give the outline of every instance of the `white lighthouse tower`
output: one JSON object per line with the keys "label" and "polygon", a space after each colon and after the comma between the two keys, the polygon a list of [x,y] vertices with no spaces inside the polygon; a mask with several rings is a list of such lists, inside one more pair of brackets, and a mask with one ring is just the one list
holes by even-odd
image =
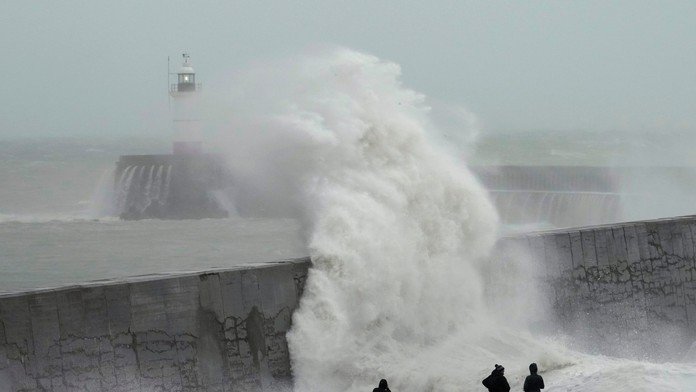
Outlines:
{"label": "white lighthouse tower", "polygon": [[196,75],[191,63],[190,56],[186,53],[182,53],[183,60],[182,65],[176,74],[177,78],[176,83],[170,85],[170,94],[172,101],[173,139],[173,154],[192,154],[199,153],[202,148],[202,128],[200,110],[200,96],[201,84],[196,82]]}

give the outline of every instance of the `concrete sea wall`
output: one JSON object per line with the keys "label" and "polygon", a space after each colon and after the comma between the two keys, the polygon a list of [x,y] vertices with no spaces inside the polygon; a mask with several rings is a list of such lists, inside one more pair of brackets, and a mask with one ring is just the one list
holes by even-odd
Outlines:
{"label": "concrete sea wall", "polygon": [[290,326],[292,312],[297,306],[309,265],[308,258],[197,274],[145,278],[11,295],[0,296],[0,391],[231,391],[266,390],[291,383],[289,357],[285,335]]}
{"label": "concrete sea wall", "polygon": [[696,167],[616,167],[577,166],[472,166],[472,170],[488,190],[503,222],[514,224],[532,224],[545,221],[556,227],[572,227],[602,224],[630,219],[646,219],[650,217],[670,216],[693,212],[692,196],[696,191]]}
{"label": "concrete sea wall", "polygon": [[115,197],[113,209],[122,219],[133,220],[153,218],[162,219],[191,219],[228,217],[228,213],[214,196],[214,192],[227,188],[231,183],[231,177],[221,157],[211,154],[169,154],[167,155],[129,155],[121,156],[116,164],[114,190]]}
{"label": "concrete sea wall", "polygon": [[[291,384],[291,370],[285,334],[290,327],[292,312],[298,305],[310,263],[309,258],[216,271],[170,276],[140,277],[121,282],[97,282],[81,286],[0,296],[0,391],[267,391]],[[674,354],[687,351],[696,338],[696,216],[535,233],[500,239],[489,265],[490,287],[509,298],[522,291],[539,291],[539,302],[530,305],[549,310],[538,318],[536,327],[577,337],[583,348],[609,354],[674,358]],[[507,287],[495,279],[500,269],[524,268]]]}
{"label": "concrete sea wall", "polygon": [[[538,322],[538,328],[557,328],[556,332],[573,336],[576,343],[584,349],[612,355],[674,360],[690,351],[690,356],[696,353],[696,216],[684,217],[534,233],[500,239],[494,251],[492,268],[527,268],[514,283],[538,292],[539,303],[531,305],[548,310]],[[520,258],[528,258],[528,262],[519,264]]]}

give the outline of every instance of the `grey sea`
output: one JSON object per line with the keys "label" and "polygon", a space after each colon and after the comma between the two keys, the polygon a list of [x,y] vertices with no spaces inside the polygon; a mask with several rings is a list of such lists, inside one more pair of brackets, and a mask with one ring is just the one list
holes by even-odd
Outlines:
{"label": "grey sea", "polygon": [[147,220],[137,221],[121,221],[115,218],[100,217],[96,209],[100,192],[111,185],[107,179],[119,154],[166,152],[167,144],[156,140],[118,141],[87,141],[76,139],[25,139],[16,141],[3,141],[0,145],[0,267],[0,292],[12,292],[30,289],[57,287],[98,280],[114,280],[146,274],[165,274],[196,270],[223,268],[241,264],[266,262],[299,257],[307,255],[299,223],[291,219],[251,219],[239,218],[172,221]]}

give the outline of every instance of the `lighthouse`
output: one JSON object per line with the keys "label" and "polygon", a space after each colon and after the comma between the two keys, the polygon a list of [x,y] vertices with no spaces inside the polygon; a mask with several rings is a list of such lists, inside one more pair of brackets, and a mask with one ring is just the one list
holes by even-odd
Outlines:
{"label": "lighthouse", "polygon": [[[150,219],[183,219],[224,218],[230,214],[226,206],[231,206],[226,191],[231,188],[232,178],[221,156],[202,152],[201,84],[197,82],[189,54],[183,53],[181,66],[176,73],[169,72],[168,77],[170,104],[173,135],[173,154],[133,155],[121,155],[116,165],[114,180],[114,198],[113,211],[123,220]],[[176,76],[175,83],[171,83],[172,76]]]}
{"label": "lighthouse", "polygon": [[196,82],[196,75],[188,53],[182,53],[182,66],[176,73],[176,82],[170,85],[169,93],[171,98],[171,110],[173,134],[173,154],[197,154],[201,152],[202,146],[202,129],[200,109],[201,109],[200,95],[201,89],[201,83]]}

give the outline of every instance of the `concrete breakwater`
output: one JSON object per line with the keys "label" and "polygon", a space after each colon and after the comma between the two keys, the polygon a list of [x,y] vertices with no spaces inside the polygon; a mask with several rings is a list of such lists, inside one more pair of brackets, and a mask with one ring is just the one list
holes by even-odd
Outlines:
{"label": "concrete breakwater", "polygon": [[113,212],[123,219],[132,220],[152,218],[167,219],[223,218],[228,216],[228,212],[215,197],[215,192],[225,189],[232,183],[221,157],[211,154],[170,154],[166,155],[122,155],[116,165],[114,189]]}
{"label": "concrete breakwater", "polygon": [[309,265],[308,258],[225,270],[172,276],[134,278],[123,282],[92,283],[82,286],[0,296],[0,391],[229,391],[266,390],[291,383],[289,357],[285,335],[290,326],[292,313],[297,306]]}
{"label": "concrete breakwater", "polygon": [[552,227],[572,227],[620,222],[629,219],[643,219],[692,213],[692,196],[696,190],[696,169],[689,167],[606,167],[584,166],[473,166],[472,170],[488,190],[504,222],[512,224],[536,224],[543,223]]}
{"label": "concrete breakwater", "polygon": [[536,291],[540,303],[528,304],[532,308],[547,310],[537,315],[536,327],[571,336],[571,343],[582,349],[604,354],[662,360],[678,360],[687,355],[696,359],[696,216],[674,218],[541,232],[500,239],[496,245],[492,259],[491,269],[523,269],[517,276],[525,277],[507,283],[511,288],[492,281],[489,287],[512,296],[515,290]]}
{"label": "concrete breakwater", "polygon": [[[97,282],[75,287],[0,295],[0,391],[247,391],[270,390],[291,383],[291,369],[285,336],[301,295],[310,263],[309,258],[182,275],[141,277],[119,282]],[[518,279],[507,288],[493,278],[489,286],[504,293],[536,286],[544,303],[532,304],[549,310],[538,321],[538,328],[552,328],[582,340],[576,344],[595,351],[620,355],[639,355],[647,351],[657,357],[687,351],[696,336],[696,216],[535,233],[500,239],[489,264],[492,277],[501,268],[522,268]]]}

